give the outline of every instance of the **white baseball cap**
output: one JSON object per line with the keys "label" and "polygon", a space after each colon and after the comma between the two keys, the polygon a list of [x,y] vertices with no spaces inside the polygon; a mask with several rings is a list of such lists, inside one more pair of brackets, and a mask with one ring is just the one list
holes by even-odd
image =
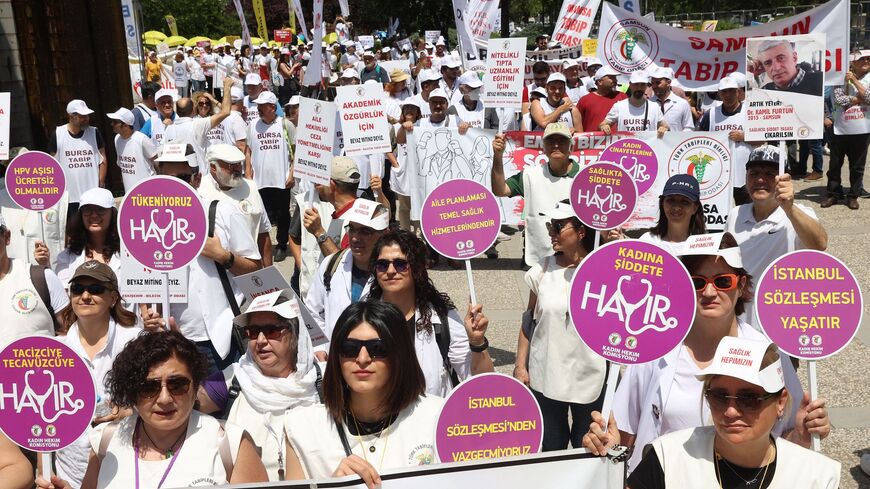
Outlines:
{"label": "white baseball cap", "polygon": [[650,84],[650,77],[645,71],[641,70],[639,71],[632,72],[629,78],[629,84],[641,83],[646,84]]}
{"label": "white baseball cap", "polygon": [[348,48],[351,47],[355,47],[355,43],[351,40],[346,40],[342,42],[342,45]]}
{"label": "white baseball cap", "polygon": [[718,344],[712,363],[697,375],[699,379],[703,380],[712,375],[720,375],[736,378],[763,388],[765,392],[772,393],[778,392],[785,387],[782,364],[780,357],[766,368],[761,367],[765,354],[772,343],[768,341],[757,341],[729,336],[725,336]]}
{"label": "white baseball cap", "polygon": [[737,89],[738,87],[737,81],[733,77],[726,76],[719,81],[717,89],[721,91],[721,90],[732,89]]}
{"label": "white baseball cap", "polygon": [[432,49],[434,49],[434,45],[430,43],[426,42],[428,43],[425,43],[425,47],[427,50]]}
{"label": "white baseball cap", "polygon": [[430,81],[434,81],[442,79],[442,75],[437,71],[430,69],[422,70],[419,75],[420,82],[423,83]]}
{"label": "white baseball cap", "polygon": [[731,73],[726,77],[733,79],[736,83],[738,88],[745,88],[747,79],[745,74],[742,72],[736,72],[736,71]]}
{"label": "white baseball cap", "polygon": [[370,57],[374,58],[375,57],[373,53],[370,51],[367,50],[363,52],[362,57],[363,58]]}
{"label": "white baseball cap", "polygon": [[210,145],[206,153],[206,160],[209,161],[220,160],[229,163],[239,163],[245,161],[245,154],[234,145],[222,143]]}
{"label": "white baseball cap", "polygon": [[452,69],[453,68],[460,68],[461,64],[460,60],[453,56],[446,56],[443,60],[441,66]]}
{"label": "white baseball cap", "polygon": [[155,93],[154,100],[156,101],[164,97],[171,97],[173,102],[178,100],[178,92],[174,89],[162,88]]}
{"label": "white baseball cap", "polygon": [[97,187],[88,190],[81,194],[79,201],[80,208],[89,205],[94,205],[106,209],[114,207],[114,198],[112,194],[108,189]]}
{"label": "white baseball cap", "polygon": [[616,71],[616,70],[609,66],[603,66],[597,70],[594,75],[593,78],[594,81],[597,81],[607,76],[618,76],[620,73]]}
{"label": "white baseball cap", "polygon": [[391,52],[391,48],[389,47],[383,47],[380,52],[383,53],[389,53]]}
{"label": "white baseball cap", "polygon": [[253,103],[258,104],[271,104],[278,105],[278,99],[275,94],[267,90],[263,90],[257,98]]}
{"label": "white baseball cap", "polygon": [[449,99],[446,94],[444,90],[440,88],[435,88],[437,89],[432,90],[429,95],[429,99],[430,101],[434,98],[442,98],[449,101]]}
{"label": "white baseball cap", "polygon": [[458,81],[460,85],[466,85],[474,89],[483,86],[483,83],[475,71],[467,71],[459,77]]}
{"label": "white baseball cap", "polygon": [[445,40],[443,38],[440,38],[436,41],[435,46],[446,46]]}
{"label": "white baseball cap", "polygon": [[551,219],[565,219],[577,216],[571,204],[566,199],[557,203],[556,206],[543,212],[539,212],[539,215]]}
{"label": "white baseball cap", "polygon": [[233,86],[230,91],[231,102],[236,103],[244,99],[244,92],[241,87]]}
{"label": "white baseball cap", "polygon": [[658,67],[652,71],[649,75],[652,78],[673,80],[674,76],[674,72],[673,69],[665,67]]}
{"label": "white baseball cap", "polygon": [[574,59],[568,58],[570,59],[565,59],[562,63],[562,70],[565,70],[574,67],[579,66],[579,63]]}
{"label": "white baseball cap", "polygon": [[89,108],[83,100],[78,99],[74,99],[68,103],[67,108],[67,113],[70,114],[88,115],[93,113],[94,111]]}
{"label": "white baseball cap", "polygon": [[715,256],[723,258],[728,265],[736,269],[743,268],[742,257],[739,246],[724,249],[720,249],[722,239],[725,235],[731,233],[720,232],[722,233],[711,233],[691,236],[677,248],[677,256]]}
{"label": "white baseball cap", "polygon": [[268,48],[268,45],[264,42],[265,43],[261,43],[259,47],[262,48]]}
{"label": "white baseball cap", "polygon": [[353,222],[370,228],[379,231],[386,229],[389,223],[389,213],[382,204],[362,198],[357,198],[350,209],[341,216],[346,222]]}
{"label": "white baseball cap", "polygon": [[360,79],[360,77],[359,73],[356,69],[352,68],[347,68],[342,72],[341,77],[342,78],[349,78]]}
{"label": "white baseball cap", "polygon": [[591,57],[587,59],[587,67],[594,66],[599,65],[597,66],[602,66],[603,64],[601,60],[599,58],[595,57]]}
{"label": "white baseball cap", "polygon": [[126,108],[122,107],[114,112],[108,113],[107,117],[114,120],[118,120],[122,122],[127,125],[134,125],[135,118],[133,112]]}
{"label": "white baseball cap", "polygon": [[244,84],[247,85],[261,85],[262,83],[262,79],[259,74],[255,73],[250,73],[246,75]]}
{"label": "white baseball cap", "polygon": [[555,72],[550,74],[547,80],[546,84],[548,84],[552,82],[560,82],[567,83],[567,81],[564,75],[563,74],[558,72]]}
{"label": "white baseball cap", "polygon": [[233,324],[239,327],[246,327],[249,315],[256,312],[272,312],[285,319],[292,319],[300,316],[299,304],[294,294],[291,289],[285,289],[255,297],[249,304],[245,312],[240,314],[233,319]]}
{"label": "white baseball cap", "polygon": [[299,105],[300,103],[300,99],[299,95],[295,95],[291,97],[286,105],[292,106],[293,105]]}

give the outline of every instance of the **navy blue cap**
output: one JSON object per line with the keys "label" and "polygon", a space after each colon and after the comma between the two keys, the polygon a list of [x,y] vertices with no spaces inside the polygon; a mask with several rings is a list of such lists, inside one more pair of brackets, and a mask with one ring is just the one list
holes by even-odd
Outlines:
{"label": "navy blue cap", "polygon": [[660,197],[665,197],[671,195],[681,195],[688,198],[693,201],[700,202],[700,186],[698,181],[694,176],[686,174],[678,174],[670,177],[666,182]]}

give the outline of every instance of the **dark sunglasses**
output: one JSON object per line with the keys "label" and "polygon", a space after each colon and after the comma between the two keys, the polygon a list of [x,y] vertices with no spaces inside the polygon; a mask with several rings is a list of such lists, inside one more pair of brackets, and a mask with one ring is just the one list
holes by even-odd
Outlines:
{"label": "dark sunglasses", "polygon": [[569,227],[573,228],[573,225],[571,221],[562,222],[556,221],[550,221],[546,223],[546,227],[548,231],[548,233],[553,234],[561,234],[562,230]]}
{"label": "dark sunglasses", "polygon": [[213,104],[210,102],[200,102],[199,101],[198,106],[203,107],[207,106],[211,106]]}
{"label": "dark sunglasses", "polygon": [[739,278],[735,273],[726,273],[717,275],[711,278],[695,275],[691,277],[694,287],[697,292],[701,292],[705,290],[708,284],[712,283],[715,288],[720,291],[729,291],[736,288]]}
{"label": "dark sunglasses", "polygon": [[398,258],[391,260],[383,259],[379,259],[375,261],[374,268],[377,273],[386,273],[392,263],[394,268],[397,273],[402,273],[406,272],[409,268],[409,262],[405,259]]}
{"label": "dark sunglasses", "polygon": [[776,393],[767,393],[760,395],[749,393],[745,393],[734,396],[728,395],[726,391],[715,389],[706,389],[704,395],[712,410],[721,411],[727,410],[732,400],[733,400],[738,410],[742,413],[756,412],[763,407],[764,402],[772,398],[778,397],[781,391]]}
{"label": "dark sunglasses", "polygon": [[339,355],[344,358],[357,358],[362,348],[365,347],[370,358],[386,358],[389,350],[383,340],[379,339],[361,340],[346,338],[340,343],[339,350]]}
{"label": "dark sunglasses", "polygon": [[187,183],[190,183],[192,178],[193,174],[177,174],[172,176],[179,179]]}
{"label": "dark sunglasses", "polygon": [[[165,386],[172,396],[180,396],[188,393],[190,389],[192,381],[189,377],[177,376],[166,378]],[[139,395],[145,398],[153,398],[159,395],[162,389],[164,384],[161,379],[146,379],[141,385],[139,391]]]}
{"label": "dark sunglasses", "polygon": [[70,286],[70,292],[74,295],[82,295],[86,291],[91,295],[100,295],[106,292],[109,288],[105,285],[96,283],[86,285],[78,283],[71,283]]}
{"label": "dark sunglasses", "polygon": [[283,331],[289,329],[288,327],[283,325],[272,324],[270,325],[262,325],[248,326],[244,328],[244,332],[249,340],[256,340],[259,336],[262,333],[266,339],[271,340],[279,339]]}

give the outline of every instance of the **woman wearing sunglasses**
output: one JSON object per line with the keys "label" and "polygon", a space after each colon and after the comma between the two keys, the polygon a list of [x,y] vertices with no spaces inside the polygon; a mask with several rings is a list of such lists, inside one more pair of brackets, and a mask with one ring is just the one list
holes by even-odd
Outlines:
{"label": "woman wearing sunglasses", "polygon": [[673,432],[656,439],[627,481],[627,486],[633,489],[653,489],[698,487],[734,489],[797,487],[811,489],[835,489],[839,486],[840,463],[771,434],[777,422],[788,412],[791,399],[785,387],[781,358],[775,345],[767,341],[755,341],[726,336],[720,342],[709,366],[699,372],[698,380],[702,383],[703,405],[709,408],[713,426],[703,426]]}
{"label": "woman wearing sunglasses", "polygon": [[396,306],[404,316],[404,322],[413,334],[416,356],[425,378],[427,393],[443,397],[457,384],[471,375],[493,371],[494,367],[488,352],[488,342],[485,335],[489,323],[480,305],[469,305],[463,320],[448,296],[436,289],[429,276],[425,265],[428,253],[425,243],[412,232],[400,230],[389,230],[376,242],[371,257],[371,269],[375,275],[367,300],[372,301],[382,300]]}
{"label": "woman wearing sunglasses", "polygon": [[404,316],[395,306],[381,301],[352,303],[339,317],[332,335],[323,386],[324,404],[302,407],[289,412],[285,419],[285,430],[288,440],[287,455],[287,479],[292,480],[337,477],[358,474],[370,489],[381,483],[379,472],[389,469],[433,463],[435,425],[443,403],[442,399],[425,395],[425,379],[416,359],[411,332],[406,326]]}
{"label": "woman wearing sunglasses", "polygon": [[283,422],[285,413],[300,406],[307,406],[318,402],[317,385],[320,378],[320,371],[313,359],[311,340],[305,327],[300,328],[298,304],[291,290],[283,290],[258,297],[252,301],[245,312],[234,319],[234,325],[242,330],[244,337],[248,339],[246,351],[237,363],[205,380],[199,391],[200,412],[225,412],[227,420],[245,429],[259,450],[270,481],[285,480],[285,445]]}
{"label": "woman wearing sunglasses", "polygon": [[[102,425],[92,433],[89,464],[81,488],[157,489],[198,485],[217,485],[267,481],[268,477],[250,436],[240,428],[230,423],[223,425],[213,418],[194,410],[197,390],[206,373],[207,363],[195,344],[176,331],[143,333],[131,342],[118,354],[108,375],[106,389],[114,404],[123,408],[132,408],[136,413],[116,423]],[[39,487],[64,489],[72,487],[68,482],[53,476],[50,482],[40,478],[36,481]]]}
{"label": "woman wearing sunglasses", "polygon": [[[141,329],[133,327],[137,317],[121,305],[116,275],[108,265],[94,260],[83,263],[77,268],[70,279],[70,306],[59,313],[66,335],[61,339],[80,356],[91,372],[96,386],[97,404],[94,425],[105,423],[130,414],[113,407],[105,387],[105,380],[115,358],[127,344],[140,334]],[[56,466],[58,475],[70,482],[73,487],[79,487],[87,469],[90,450],[90,442],[87,431],[72,445],[56,453]]]}
{"label": "woman wearing sunglasses", "polygon": [[[579,448],[582,435],[586,432],[586,421],[593,410],[601,409],[603,387],[607,368],[606,362],[595,354],[580,340],[568,315],[570,284],[577,267],[594,247],[594,231],[582,224],[566,199],[540,215],[549,220],[546,224],[554,253],[544,258],[524,275],[530,290],[529,305],[519,332],[514,376],[530,387],[541,408],[544,425],[543,450],[563,450],[569,445]],[[569,427],[569,412],[574,423]]]}
{"label": "woman wearing sunglasses", "polygon": [[[740,250],[731,233],[707,234],[719,242],[714,255],[700,247],[680,257],[688,271],[696,288],[696,312],[695,319],[683,344],[657,361],[628,367],[617,389],[611,418],[605,434],[603,420],[598,412],[593,412],[589,433],[583,437],[583,446],[603,456],[607,448],[618,443],[635,448],[628,464],[632,471],[641,459],[644,447],[660,436],[675,431],[707,425],[710,418],[708,406],[697,406],[702,394],[702,383],[695,377],[712,362],[718,343],[727,336],[763,342],[763,334],[738,318],[751,298],[752,279],[743,267]],[[772,426],[772,433],[804,446],[809,446],[812,432],[824,437],[831,431],[824,398],[810,402],[808,393],[804,393],[791,362],[786,357],[782,364],[786,387],[793,399],[803,399]]]}

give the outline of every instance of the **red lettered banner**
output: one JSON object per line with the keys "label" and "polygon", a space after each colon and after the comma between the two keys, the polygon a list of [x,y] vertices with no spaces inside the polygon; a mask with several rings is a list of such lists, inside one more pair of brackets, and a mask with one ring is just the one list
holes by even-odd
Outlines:
{"label": "red lettered banner", "polygon": [[582,44],[582,39],[588,38],[595,17],[600,5],[600,0],[564,0],[553,35],[553,40],[566,47],[575,46]]}

